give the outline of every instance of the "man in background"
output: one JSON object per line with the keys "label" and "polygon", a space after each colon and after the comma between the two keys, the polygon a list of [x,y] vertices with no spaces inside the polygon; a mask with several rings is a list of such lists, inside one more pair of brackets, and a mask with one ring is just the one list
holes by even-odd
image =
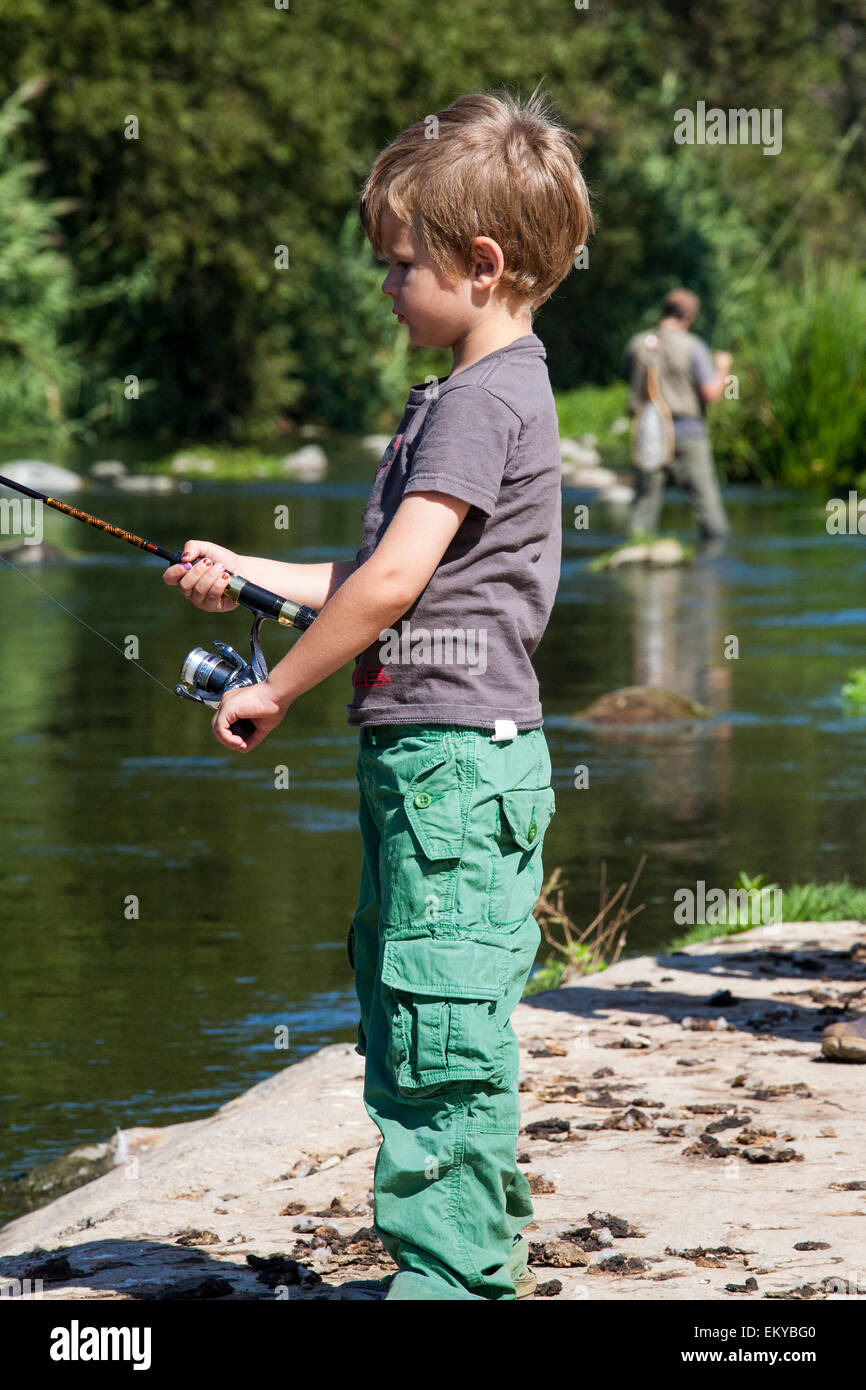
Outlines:
{"label": "man in background", "polygon": [[667,481],[671,478],[685,489],[703,539],[720,541],[730,532],[717,481],[705,419],[706,403],[721,400],[732,359],[728,351],[711,354],[705,342],[690,330],[701,306],[697,296],[683,287],[669,291],[662,305],[662,316],[653,334],[637,333],[627,344],[631,393],[629,409],[633,414],[647,397],[647,367],[650,362],[656,363],[659,391],[673,418],[675,452],[669,464],[651,471],[638,471],[630,528],[631,534],[656,533]]}

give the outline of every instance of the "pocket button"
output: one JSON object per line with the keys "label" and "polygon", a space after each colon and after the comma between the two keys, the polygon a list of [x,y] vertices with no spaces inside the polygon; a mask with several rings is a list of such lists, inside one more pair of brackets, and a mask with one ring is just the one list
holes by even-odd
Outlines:
{"label": "pocket button", "polygon": [[529,825],[527,834],[530,841],[534,841],[536,837],[537,833],[537,825],[534,821]]}
{"label": "pocket button", "polygon": [[431,804],[432,797],[427,792],[418,792],[414,798],[414,806],[422,810]]}

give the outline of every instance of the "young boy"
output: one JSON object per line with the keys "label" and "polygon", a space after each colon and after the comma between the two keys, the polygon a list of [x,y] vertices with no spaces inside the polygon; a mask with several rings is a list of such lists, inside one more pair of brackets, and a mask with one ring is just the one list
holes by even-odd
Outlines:
{"label": "young boy", "polygon": [[[453,371],[432,385],[412,387],[398,430],[379,464],[364,517],[363,541],[353,562],[301,566],[243,557],[201,541],[187,542],[186,563],[165,577],[207,612],[234,606],[222,596],[229,569],[322,611],[264,683],[225,696],[212,726],[220,743],[242,752],[256,747],[281,722],[294,700],[355,657],[349,724],[360,725],[358,775],[363,858],[360,893],[348,938],[361,1012],[357,1051],[366,1057],[364,1103],[383,1135],[374,1180],[376,1230],[399,1268],[386,1293],[391,1300],[500,1300],[531,1293],[535,1284],[520,1231],[532,1218],[529,1184],[515,1162],[520,1119],[517,1039],[508,1021],[526,982],[541,937],[532,914],[542,881],[541,847],[555,804],[536,677],[530,660],[548,621],[558,583],[561,540],[560,455],[556,414],[541,341],[531,332],[532,314],[566,276],[593,225],[575,137],[548,118],[544,101],[471,94],[407,130],[378,156],[361,194],[361,221],[375,251],[390,266],[382,287],[414,344],[452,349]],[[246,742],[229,731],[240,717],[256,724]]]}

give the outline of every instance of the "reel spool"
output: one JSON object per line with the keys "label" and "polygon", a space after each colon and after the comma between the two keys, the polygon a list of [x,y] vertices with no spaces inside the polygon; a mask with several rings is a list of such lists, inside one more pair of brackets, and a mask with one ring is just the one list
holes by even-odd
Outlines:
{"label": "reel spool", "polygon": [[[214,641],[215,653],[201,647],[193,648],[182,663],[181,682],[175,686],[174,693],[181,698],[203,704],[215,713],[224,695],[234,690],[267,680],[268,673],[259,638],[261,625],[266,616],[258,613],[254,618],[250,634],[251,659],[246,661],[228,644],[218,640]],[[231,732],[246,740],[253,732],[255,727],[253,721],[241,718],[230,726]]]}

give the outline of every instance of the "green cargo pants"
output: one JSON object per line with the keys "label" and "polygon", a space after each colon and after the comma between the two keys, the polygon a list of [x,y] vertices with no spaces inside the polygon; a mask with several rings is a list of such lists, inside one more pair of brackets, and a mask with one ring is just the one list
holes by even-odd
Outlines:
{"label": "green cargo pants", "polygon": [[525,730],[507,742],[493,742],[489,730],[457,726],[362,727],[357,765],[363,854],[360,894],[347,941],[361,1013],[357,1050],[366,1058],[364,1101],[382,1136],[374,1177],[376,1231],[398,1267],[388,1299],[514,1299],[514,1278],[527,1257],[520,1231],[533,1216],[529,1186],[515,1159],[520,1120],[517,1037],[508,1021],[527,980],[541,936],[532,914],[542,882],[541,844],[555,806],[549,753],[542,729]]}

